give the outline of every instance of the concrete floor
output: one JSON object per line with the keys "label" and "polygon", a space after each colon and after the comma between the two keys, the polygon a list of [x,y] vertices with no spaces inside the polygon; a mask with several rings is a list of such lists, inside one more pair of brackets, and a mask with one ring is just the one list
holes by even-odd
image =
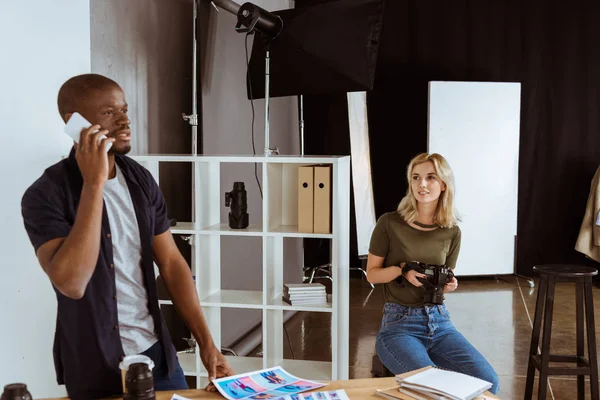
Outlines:
{"label": "concrete floor", "polygon": [[[523,399],[527,372],[528,355],[535,307],[537,288],[530,288],[528,282],[514,275],[497,279],[460,279],[459,291],[446,295],[446,303],[456,327],[490,362],[500,377],[500,391],[497,395],[502,399]],[[371,361],[375,351],[375,340],[380,324],[383,305],[383,291],[379,284],[373,291],[365,280],[351,279],[350,296],[350,378],[371,378]],[[290,358],[331,361],[331,333],[328,327],[331,316],[327,313],[302,313],[297,314],[285,324],[289,339],[283,334],[284,358]],[[573,284],[558,284],[556,289],[552,337],[552,353],[565,354],[575,354],[575,293]],[[576,377],[557,377],[550,379],[547,399],[567,400],[576,398]],[[593,287],[595,310],[600,310],[600,288]],[[600,330],[600,318],[596,318],[597,343]],[[586,399],[590,399],[588,382],[586,386]],[[532,397],[537,399],[537,382]]]}

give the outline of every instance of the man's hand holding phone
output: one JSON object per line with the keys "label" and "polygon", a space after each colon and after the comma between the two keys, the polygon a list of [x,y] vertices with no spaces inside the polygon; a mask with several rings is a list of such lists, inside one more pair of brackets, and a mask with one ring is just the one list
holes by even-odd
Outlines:
{"label": "man's hand holding phone", "polygon": [[[81,131],[80,139],[76,145],[76,152],[75,156],[82,174],[85,183],[93,185],[99,185],[104,184],[108,178],[109,168],[107,151],[109,147],[114,143],[115,138],[106,138],[107,130],[101,130],[100,125],[94,125]],[[103,140],[100,136],[104,136]]]}
{"label": "man's hand holding phone", "polygon": [[[88,121],[80,114],[77,112],[73,112],[69,118],[64,128],[64,131],[74,142],[79,143],[81,133],[86,129],[90,128],[92,124]],[[98,144],[101,140],[106,138],[106,135],[99,135],[98,138]],[[106,148],[107,153],[112,145],[112,143]]]}
{"label": "man's hand holding phone", "polygon": [[108,130],[101,130],[101,125],[93,125],[77,112],[74,112],[69,118],[64,128],[64,132],[76,143],[76,159],[85,182],[92,184],[103,184],[108,178],[108,159],[107,154],[115,140],[114,138],[107,138]]}

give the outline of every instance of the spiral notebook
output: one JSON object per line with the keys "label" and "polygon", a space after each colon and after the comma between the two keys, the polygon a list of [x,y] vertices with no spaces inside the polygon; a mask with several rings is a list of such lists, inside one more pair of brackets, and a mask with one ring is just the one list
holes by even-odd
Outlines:
{"label": "spiral notebook", "polygon": [[424,399],[430,399],[471,400],[482,394],[492,387],[492,383],[464,374],[433,367],[429,367],[419,372],[407,377],[396,376],[399,386],[399,391],[403,393],[403,389],[410,392],[413,397],[416,395],[422,395]]}

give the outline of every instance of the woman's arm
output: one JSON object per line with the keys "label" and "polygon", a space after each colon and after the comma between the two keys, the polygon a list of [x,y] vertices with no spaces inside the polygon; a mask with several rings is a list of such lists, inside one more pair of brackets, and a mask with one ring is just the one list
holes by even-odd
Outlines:
{"label": "woman's arm", "polygon": [[[446,259],[446,265],[454,271],[460,249],[462,237],[461,230],[457,225],[457,232],[452,242],[448,253]],[[455,276],[449,283],[445,285],[444,289],[444,293],[452,292],[458,288],[458,282]]]}
{"label": "woman's arm", "polygon": [[[391,282],[403,274],[403,268],[405,264],[404,262],[397,266],[383,267],[384,257],[377,256],[370,253],[368,254],[367,271],[367,278],[369,282],[374,284]],[[427,276],[414,270],[409,270],[404,276],[405,279],[410,282],[413,286],[418,287],[423,286],[416,277],[425,278]]]}
{"label": "woman's arm", "polygon": [[[374,284],[391,282],[403,274],[402,269],[405,263],[402,263],[398,266],[393,266],[383,267],[384,263],[385,257],[375,255],[370,251],[374,251],[380,254],[388,254],[390,246],[390,237],[387,231],[387,213],[377,221],[377,223],[372,234],[368,256],[367,267],[367,280]],[[423,286],[415,277],[424,277],[426,276],[413,270],[409,270],[403,277],[416,287]]]}
{"label": "woman's arm", "polygon": [[381,283],[387,283],[392,281],[402,275],[402,266],[395,266],[383,267],[384,257],[377,256],[369,252],[368,254],[367,269],[367,278],[369,282],[374,284]]}

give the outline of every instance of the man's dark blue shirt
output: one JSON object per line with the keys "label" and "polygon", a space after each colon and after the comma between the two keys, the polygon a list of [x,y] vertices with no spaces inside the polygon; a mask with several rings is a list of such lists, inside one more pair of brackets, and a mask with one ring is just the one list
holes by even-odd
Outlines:
{"label": "man's dark blue shirt", "polygon": [[[106,208],[103,207],[100,251],[96,267],[82,298],[77,301],[62,294],[55,288],[58,305],[57,319],[53,351],[58,383],[65,384],[70,398],[93,398],[113,395],[122,393],[121,375],[118,366],[124,355],[119,332],[116,295],[115,272],[110,228]],[[67,237],[74,223],[83,185],[83,179],[73,149],[68,158],[48,168],[41,177],[28,188],[22,199],[22,213],[26,230],[36,252],[45,243],[54,239]],[[155,279],[152,248],[154,236],[167,232],[170,226],[166,205],[160,189],[150,173],[131,158],[115,154],[115,161],[123,173],[132,198],[140,233],[142,258],[140,267],[143,271],[144,283],[148,293],[148,308],[167,360],[170,374],[174,371],[177,364],[175,351],[159,307]]]}

